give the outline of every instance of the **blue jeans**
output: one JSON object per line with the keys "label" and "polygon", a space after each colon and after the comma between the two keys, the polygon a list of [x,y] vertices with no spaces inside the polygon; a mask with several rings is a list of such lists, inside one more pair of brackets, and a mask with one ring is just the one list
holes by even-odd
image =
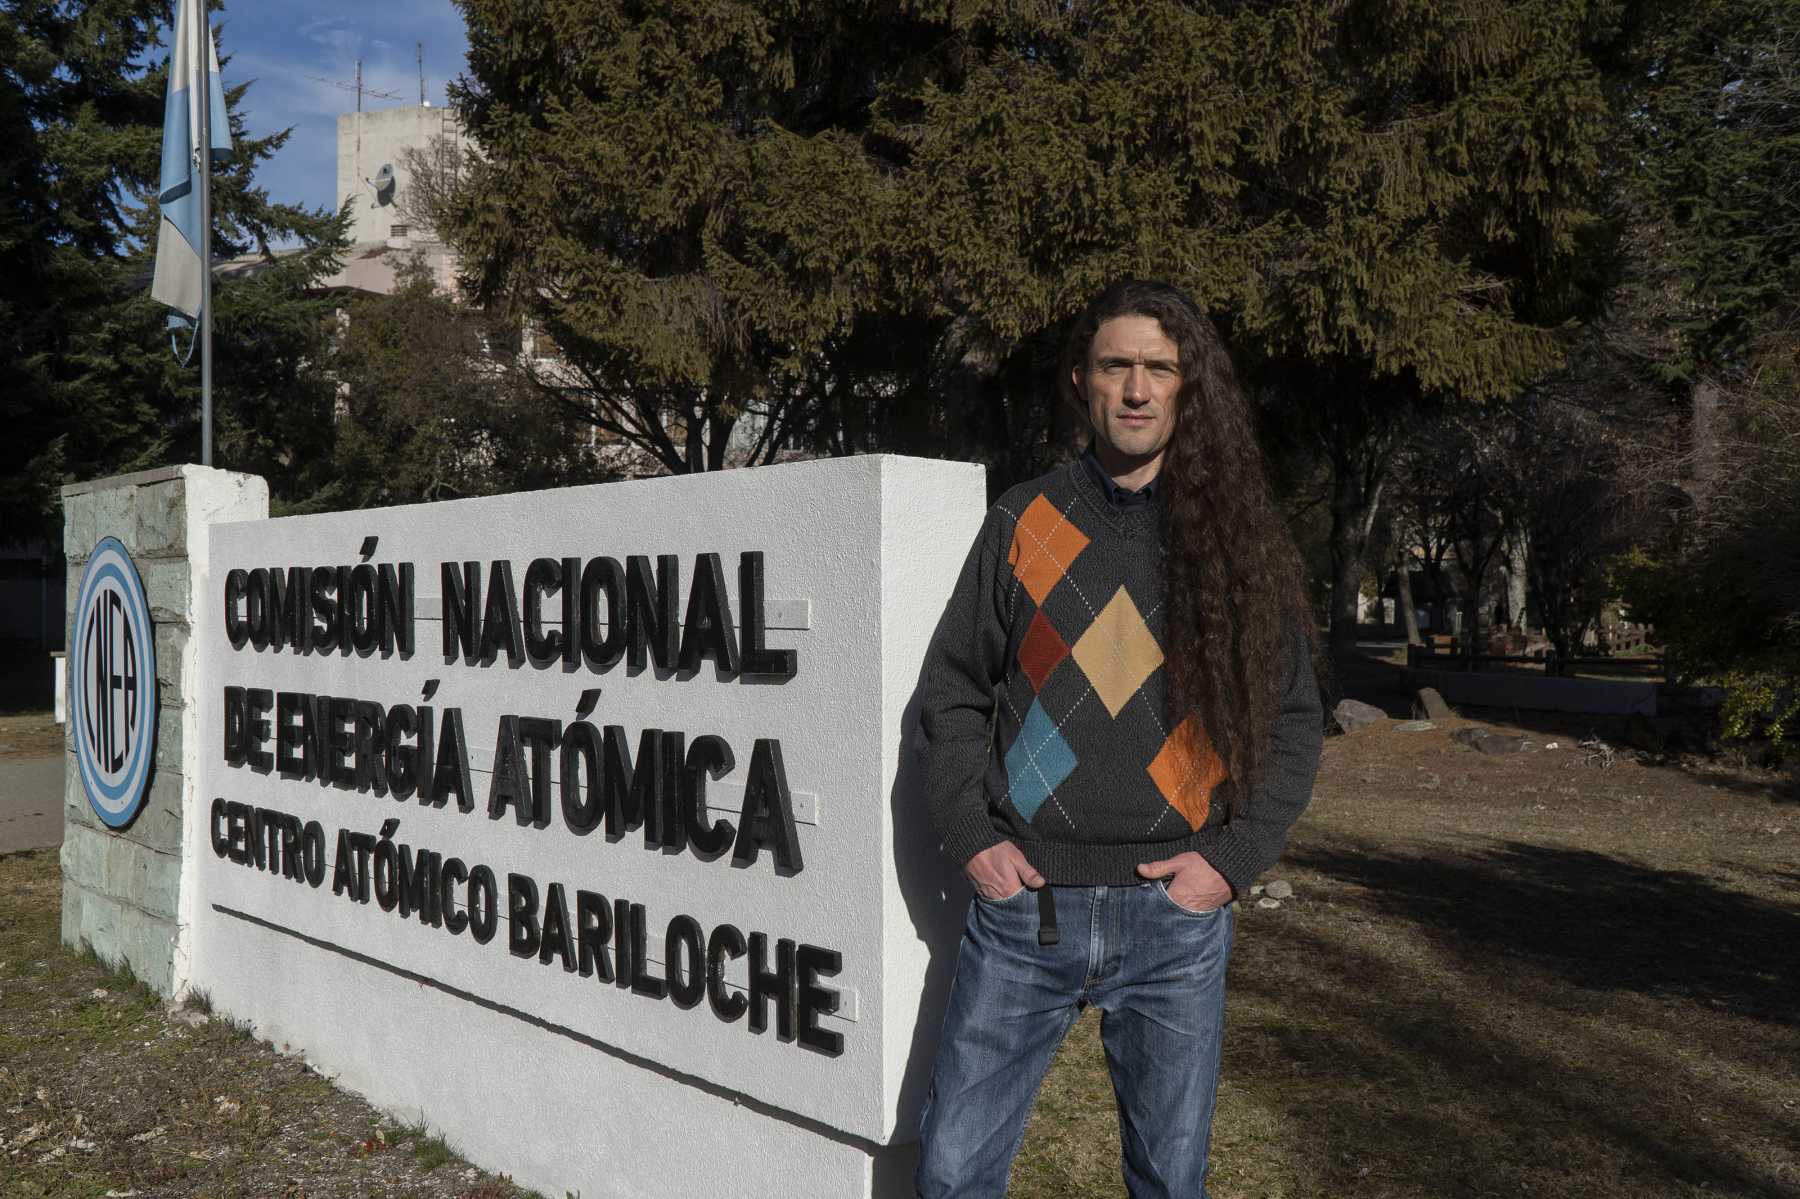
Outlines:
{"label": "blue jeans", "polygon": [[1082,1007],[1092,1003],[1102,1010],[1101,1032],[1119,1111],[1124,1180],[1132,1199],[1202,1199],[1223,1032],[1225,976],[1236,916],[1231,907],[1197,914],[1175,905],[1161,882],[1130,887],[1054,887],[1059,942],[1040,946],[1038,897],[1028,890],[1001,902],[972,898],[933,1076],[921,1117],[921,1160],[916,1182],[921,1199],[1003,1196],[1033,1099],[1057,1049]]}

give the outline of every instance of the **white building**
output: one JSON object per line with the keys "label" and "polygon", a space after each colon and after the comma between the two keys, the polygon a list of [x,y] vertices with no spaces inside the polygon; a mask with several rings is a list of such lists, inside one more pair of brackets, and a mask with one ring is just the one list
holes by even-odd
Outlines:
{"label": "white building", "polygon": [[413,194],[413,155],[440,155],[454,162],[464,150],[466,139],[451,109],[422,105],[341,114],[337,124],[337,200],[352,204],[351,245],[342,270],[322,283],[327,287],[346,287],[385,294],[394,290],[397,265],[410,253],[423,254],[439,287],[455,290],[455,258],[421,219]]}

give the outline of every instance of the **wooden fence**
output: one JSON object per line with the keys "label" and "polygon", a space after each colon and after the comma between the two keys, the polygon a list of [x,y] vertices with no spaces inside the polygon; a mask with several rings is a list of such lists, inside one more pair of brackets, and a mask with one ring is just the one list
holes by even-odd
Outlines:
{"label": "wooden fence", "polygon": [[1439,650],[1435,639],[1432,647],[1407,646],[1407,667],[1414,669],[1457,669],[1469,671],[1501,666],[1528,666],[1541,668],[1547,677],[1567,677],[1573,675],[1599,673],[1661,679],[1666,673],[1665,660],[1661,655],[1625,658],[1608,656],[1590,656],[1559,658],[1551,651],[1528,654],[1471,654],[1453,650]]}

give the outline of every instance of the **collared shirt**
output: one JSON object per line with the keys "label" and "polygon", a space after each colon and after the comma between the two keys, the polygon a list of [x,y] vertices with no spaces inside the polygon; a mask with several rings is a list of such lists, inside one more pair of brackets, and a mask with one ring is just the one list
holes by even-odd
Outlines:
{"label": "collared shirt", "polygon": [[1108,473],[1099,460],[1091,442],[1081,455],[1081,462],[1103,494],[1115,508],[1122,510],[1136,508],[1155,501],[1157,480],[1154,478],[1142,488],[1134,491],[1120,486]]}

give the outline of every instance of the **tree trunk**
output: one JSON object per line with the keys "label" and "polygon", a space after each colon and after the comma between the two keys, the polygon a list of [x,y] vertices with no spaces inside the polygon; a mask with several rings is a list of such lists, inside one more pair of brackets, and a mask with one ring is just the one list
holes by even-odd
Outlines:
{"label": "tree trunk", "polygon": [[1395,536],[1395,569],[1397,600],[1408,645],[1418,646],[1423,644],[1418,624],[1409,573],[1409,553],[1402,538]]}
{"label": "tree trunk", "polygon": [[1365,486],[1366,473],[1346,454],[1333,454],[1331,557],[1333,574],[1330,607],[1330,649],[1333,657],[1343,661],[1355,651],[1360,591],[1365,571],[1365,557],[1380,497],[1381,485]]}
{"label": "tree trunk", "polygon": [[1458,564],[1467,584],[1462,600],[1464,642],[1470,653],[1485,653],[1492,626],[1489,596],[1488,576],[1505,535],[1504,530],[1489,531],[1483,528],[1482,510],[1478,508],[1469,527],[1470,539],[1457,544]]}
{"label": "tree trunk", "polygon": [[717,412],[710,412],[706,418],[706,444],[705,471],[716,471],[724,469],[732,435],[737,422],[736,417]]}
{"label": "tree trunk", "polygon": [[1487,589],[1480,579],[1472,580],[1462,598],[1462,636],[1466,651],[1471,654],[1484,652],[1483,613]]}
{"label": "tree trunk", "polygon": [[1694,388],[1690,421],[1690,437],[1693,489],[1696,498],[1704,498],[1715,479],[1718,462],[1718,426],[1719,388],[1710,381],[1703,381]]}
{"label": "tree trunk", "polygon": [[1345,395],[1331,380],[1315,381],[1315,413],[1323,419],[1318,432],[1331,469],[1331,517],[1330,554],[1332,569],[1329,644],[1333,658],[1346,661],[1355,649],[1359,594],[1403,415],[1401,403],[1392,396],[1364,390]]}
{"label": "tree trunk", "polygon": [[1526,629],[1527,576],[1528,536],[1521,532],[1508,541],[1508,614],[1512,626],[1522,632]]}
{"label": "tree trunk", "polygon": [[1569,605],[1566,587],[1562,585],[1562,579],[1544,559],[1541,553],[1542,542],[1534,540],[1527,549],[1532,588],[1537,597],[1540,621],[1556,655],[1561,658],[1572,656],[1574,650],[1569,631]]}
{"label": "tree trunk", "polygon": [[1332,553],[1333,569],[1330,621],[1330,646],[1333,657],[1341,661],[1347,659],[1355,650],[1360,591],[1363,569],[1360,547],[1345,546],[1334,529]]}

